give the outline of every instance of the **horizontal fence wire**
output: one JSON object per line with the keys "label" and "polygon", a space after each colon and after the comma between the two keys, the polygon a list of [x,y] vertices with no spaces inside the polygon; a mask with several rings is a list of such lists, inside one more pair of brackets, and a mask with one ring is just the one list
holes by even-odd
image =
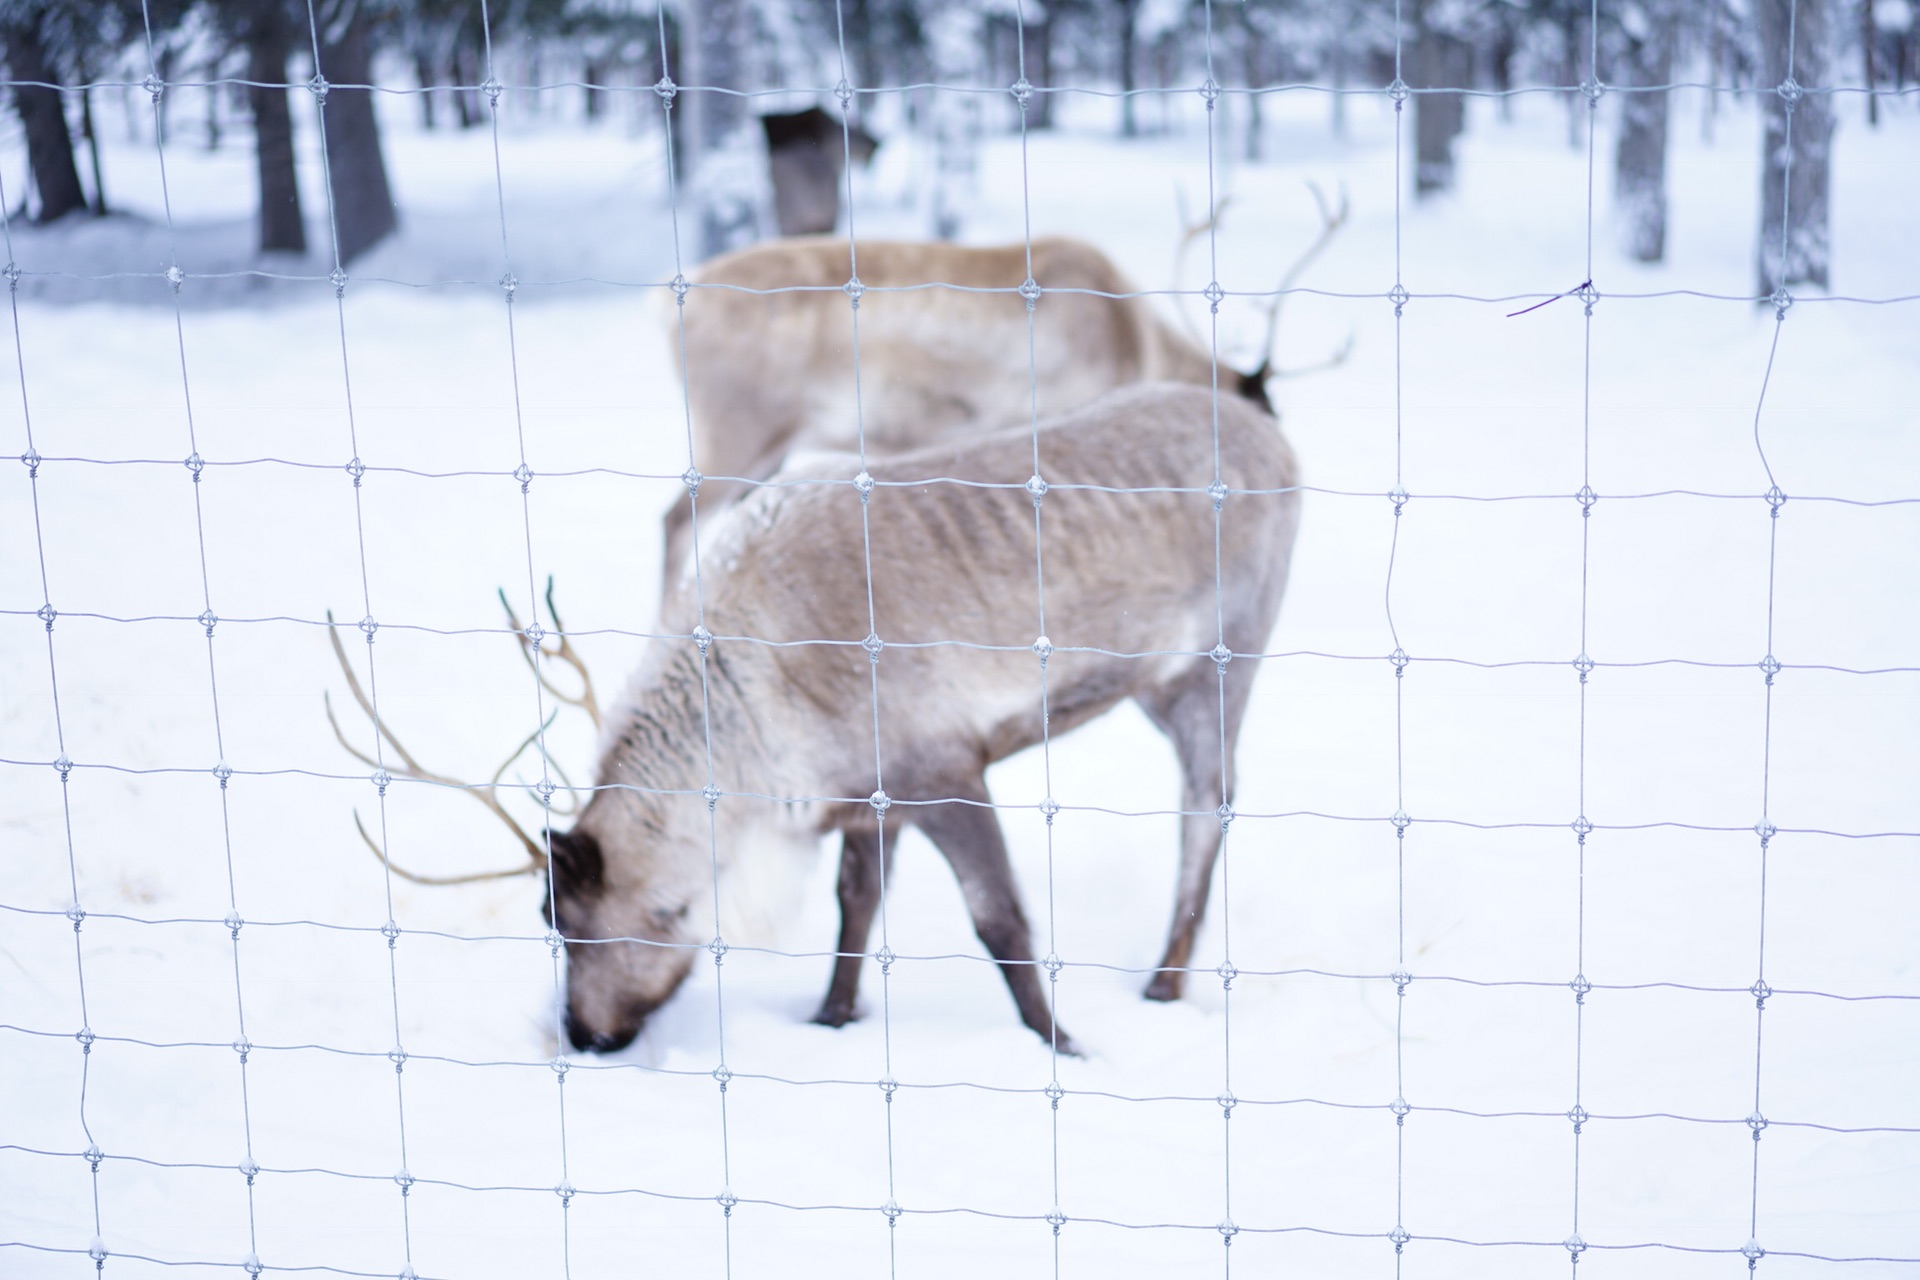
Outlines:
{"label": "horizontal fence wire", "polygon": [[[1052,1224],[1056,1238],[1064,1222],[1127,1231],[1160,1230],[1223,1234],[1230,1245],[1233,1233],[1277,1235],[1298,1234],[1393,1243],[1396,1255],[1412,1241],[1479,1249],[1536,1249],[1561,1254],[1649,1251],[1755,1258],[1750,1246],[1707,1247],[1652,1240],[1621,1241],[1569,1240],[1485,1238],[1408,1231],[1397,1225],[1390,1231],[1352,1232],[1243,1214],[1221,1222],[1123,1220],[1061,1212],[1009,1213],[977,1207],[887,1201],[883,1203],[796,1203],[735,1193],[730,1185],[717,1196],[659,1187],[576,1184],[565,1175],[563,1148],[561,1185],[473,1182],[406,1172],[402,1191],[413,1185],[477,1194],[559,1195],[563,1210],[572,1197],[638,1197],[676,1203],[720,1203],[730,1223],[734,1206],[745,1205],[796,1213],[884,1215],[890,1226],[900,1218],[960,1217]],[[1064,1085],[1056,1077],[1044,1086],[997,1085],[975,1080],[895,1078],[892,1071],[876,1079],[791,1076],[731,1067],[725,1060],[724,1037],[720,1064],[712,1069],[678,1068],[634,1061],[578,1060],[562,1055],[549,1060],[477,1059],[399,1049],[365,1049],[317,1043],[270,1043],[248,1040],[243,1023],[236,1041],[156,1040],[92,1029],[83,1013],[79,1031],[0,1022],[0,1035],[32,1041],[81,1041],[88,1053],[98,1044],[162,1051],[225,1051],[237,1053],[243,1068],[249,1054],[286,1055],[307,1054],[341,1058],[429,1063],[460,1069],[552,1073],[563,1083],[570,1072],[718,1079],[724,1096],[728,1084],[758,1084],[786,1088],[880,1090],[890,1106],[893,1090],[952,1090],[1050,1098],[1057,1109],[1062,1099],[1083,1098],[1142,1105],[1222,1107],[1222,1096],[1173,1093],[1131,1093]],[[156,72],[141,80],[98,79],[79,86],[0,78],[0,88],[43,87],[74,95],[92,89],[140,89],[156,97],[174,89],[366,89],[397,98],[451,89],[485,93],[497,99],[492,117],[498,185],[498,96],[584,90],[658,98],[669,106],[677,94],[711,94],[750,100],[812,92],[824,100],[844,88],[852,101],[926,91],[1005,99],[1011,90],[1005,85],[924,82],[875,88],[841,85],[744,91],[671,82],[643,85],[572,79],[521,84],[489,78],[482,82],[403,86],[260,81],[241,78],[161,79]],[[687,279],[678,269],[671,280],[622,280],[585,276],[548,280],[517,279],[506,256],[504,194],[500,190],[504,275],[497,279],[412,280],[377,276],[347,276],[337,264],[330,275],[263,270],[196,273],[177,262],[167,271],[125,271],[90,274],[37,270],[10,259],[5,272],[15,293],[24,279],[88,281],[150,279],[171,289],[176,301],[190,296],[192,281],[251,277],[328,286],[338,301],[368,285],[427,290],[471,287],[499,291],[506,280],[512,292],[587,285],[670,292],[683,302],[688,292],[707,290],[759,295],[846,292],[847,285],[801,286],[760,289]],[[1238,88],[1209,82],[1200,88],[1163,86],[1124,91],[1091,87],[1027,85],[1020,83],[1029,94],[1110,99],[1207,96],[1210,119],[1213,98],[1305,94],[1393,100],[1396,112],[1408,96],[1455,96],[1494,100],[1542,95],[1586,96],[1591,107],[1599,94],[1656,94],[1688,90],[1761,100],[1780,92],[1774,85],[1676,80],[1652,86],[1600,85],[1597,78],[1581,84],[1539,84],[1501,90],[1472,87],[1340,86],[1288,82]],[[1579,668],[1583,687],[1588,671],[1671,667],[1765,673],[1769,691],[1775,674],[1800,671],[1867,677],[1909,675],[1920,671],[1920,665],[1852,666],[1820,662],[1762,661],[1670,656],[1627,660],[1581,657],[1502,659],[1405,652],[1396,645],[1392,654],[1303,650],[1231,653],[1231,658],[1274,662],[1310,660],[1391,664],[1398,678],[1412,667],[1455,666],[1486,670]],[[1455,828],[1471,831],[1538,831],[1563,835],[1573,826],[1584,843],[1588,833],[1674,831],[1752,836],[1760,826],[1762,843],[1793,835],[1856,841],[1920,839],[1920,831],[1856,831],[1790,826],[1700,823],[1676,819],[1615,823],[1583,813],[1574,821],[1485,821],[1429,814],[1347,814],[1308,810],[1263,812],[1234,809],[1233,821],[1365,823],[1391,826],[1402,841],[1410,829]],[[0,912],[23,919],[70,920],[77,935],[84,920],[147,928],[218,929],[233,936],[237,987],[239,941],[245,929],[310,930],[386,936],[390,951],[398,937],[417,937],[464,944],[504,944],[552,947],[554,933],[475,933],[396,926],[388,893],[386,921],[372,925],[312,918],[240,919],[238,905],[224,918],[185,915],[157,917],[82,908],[77,900],[66,910],[0,901]],[[1350,490],[1303,485],[1283,490],[1231,490],[1235,495],[1268,496],[1296,493],[1322,498],[1393,502],[1397,539],[1401,508],[1426,502],[1513,503],[1580,501],[1584,510],[1594,505],[1679,499],[1750,504],[1764,502],[1779,516],[1778,489],[1763,493],[1668,489],[1626,493],[1466,493]],[[1563,289],[1492,295],[1418,291],[1400,286],[1398,262],[1390,290],[1354,291],[1299,287],[1268,290],[1200,289],[1148,289],[1112,292],[1039,286],[1038,296],[1056,293],[1117,300],[1161,298],[1276,300],[1297,295],[1340,301],[1390,302],[1398,313],[1409,301],[1450,301],[1480,306],[1553,301],[1568,295]],[[51,602],[0,607],[0,618],[39,619],[51,639],[57,621],[81,620],[121,626],[190,624],[204,628],[211,652],[217,626],[269,627],[279,625],[373,634],[371,611],[361,623],[289,616],[213,617],[211,595],[201,613],[122,615],[89,609],[54,609]],[[367,785],[369,775],[307,768],[261,768],[227,758],[212,766],[137,767],[96,759],[70,759],[64,748],[57,759],[0,758],[0,766],[25,770],[55,769],[64,787],[71,774],[86,771],[132,776],[218,776],[223,794],[230,778],[288,778]],[[1400,996],[1435,984],[1477,989],[1559,989],[1574,985],[1561,978],[1492,978],[1420,971],[1404,966],[1391,973],[1350,972],[1303,966],[1268,969],[1235,966],[1231,979],[1306,979],[1393,987]],[[1388,1112],[1399,1126],[1410,1116],[1435,1114],[1490,1121],[1541,1121],[1564,1125],[1571,1113],[1528,1109],[1478,1109],[1399,1098],[1367,1101],[1318,1097],[1259,1097],[1228,1093],[1232,1106]],[[1920,993],[1831,991],[1808,987],[1715,985],[1674,981],[1612,982],[1577,977],[1577,994],[1669,991],[1756,1001],[1801,1000],[1855,1003],[1920,1002]],[[351,463],[357,488],[361,474],[435,480],[514,480],[526,496],[531,476],[543,482],[597,476],[642,481],[679,482],[685,477],[598,466],[531,472],[526,439],[520,438],[520,466],[513,470],[477,468],[433,471],[361,461],[358,452]],[[233,1172],[235,1167],[118,1150],[100,1142],[82,1151],[0,1142],[0,1153],[70,1164],[87,1161],[97,1177],[101,1165],[126,1164],[158,1169]],[[1169,972],[1166,967],[1127,966],[1051,954],[1043,960],[1005,961],[970,952],[924,953],[898,950],[885,944],[887,965],[959,962],[1001,968],[1027,966],[1136,975]],[[669,796],[795,804],[868,805],[869,796],[795,796],[716,787],[711,781],[705,789],[662,789],[621,782],[559,788],[577,797],[610,790]],[[541,781],[461,784],[380,772],[376,777],[383,801],[389,785],[415,785],[451,790],[519,793],[535,803],[551,791],[545,742],[540,743]],[[1579,1125],[1666,1123],[1755,1128],[1755,1116],[1699,1115],[1665,1111],[1589,1112],[1576,1104]],[[179,467],[178,458],[41,455],[31,443],[21,458],[35,480],[66,467]],[[1636,303],[1688,299],[1749,305],[1773,300],[1773,296],[1667,289],[1594,293],[1585,302],[1590,325],[1595,301]],[[196,450],[188,461],[197,485],[201,469],[241,473],[248,467],[340,472],[341,462],[273,457],[202,458]],[[314,1177],[373,1183],[394,1182],[394,1174],[315,1166],[283,1167],[257,1163],[248,1154],[246,1180]],[[1920,1125],[1848,1125],[1766,1116],[1763,1127],[1841,1135],[1920,1135]],[[693,633],[601,627],[566,630],[557,627],[544,632],[554,640],[595,637],[696,643]],[[1841,84],[1797,87],[1799,94],[1901,101],[1920,95],[1920,85],[1892,87]],[[1210,816],[1214,811],[1159,808],[1121,809],[1046,800],[1049,823],[1054,813],[1094,813],[1130,818]],[[382,619],[376,628],[433,637],[526,636],[514,627],[448,627]],[[156,1265],[239,1270],[258,1276],[261,1260],[165,1258],[115,1249],[114,1257]],[[790,960],[821,960],[857,955],[878,961],[881,953],[783,949],[726,942],[725,951]],[[1839,494],[1791,494],[1791,502],[1865,508],[1920,506],[1920,497],[1863,498]],[[705,640],[776,647],[865,647],[863,638],[817,638],[774,641],[759,636],[706,634]],[[1920,1264],[1920,1257],[1845,1255],[1768,1248],[1768,1256],[1831,1263]],[[1214,650],[1167,649],[1132,652],[1062,645],[1055,651],[1142,660],[1216,657]],[[869,295],[932,290],[1026,296],[1021,287],[989,288],[931,280],[906,286],[860,286]],[[1920,302],[1920,293],[1880,296],[1820,294],[1792,297],[1794,305],[1830,303],[1876,307]],[[1024,652],[1026,646],[992,645],[946,638],[911,642],[886,641],[886,649],[954,649],[987,652]],[[991,484],[949,476],[907,481],[868,478],[867,487],[922,487],[931,483],[1019,490],[1025,481]],[[753,487],[853,486],[853,480],[707,476],[705,480],[734,480]],[[628,943],[698,952],[712,949],[717,943],[673,943],[623,936],[563,940],[573,945]],[[0,1238],[0,1249],[86,1259],[90,1250]],[[1061,483],[1051,488],[1116,493],[1210,494],[1206,487],[1122,488]],[[274,1260],[264,1269],[359,1277],[392,1274]],[[999,812],[1031,812],[1037,807],[963,799],[929,801],[890,800],[908,811],[916,804],[964,804]],[[1221,971],[1211,966],[1181,966],[1171,971],[1211,976]],[[532,532],[527,532],[530,601],[537,606],[532,577]],[[537,724],[551,723],[536,681]],[[9,228],[9,259],[22,256]],[[342,361],[346,367],[346,328],[342,312]],[[849,261],[849,284],[857,280],[856,263]],[[861,240],[854,236],[849,251],[856,254]],[[534,654],[551,657],[534,641]]]}

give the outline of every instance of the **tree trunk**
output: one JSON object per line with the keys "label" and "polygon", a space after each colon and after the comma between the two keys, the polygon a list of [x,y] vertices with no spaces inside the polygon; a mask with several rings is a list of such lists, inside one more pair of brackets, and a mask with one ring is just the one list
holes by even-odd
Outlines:
{"label": "tree trunk", "polygon": [[1122,99],[1121,133],[1123,137],[1135,137],[1138,131],[1133,93],[1136,86],[1135,68],[1138,16],[1141,0],[1118,0],[1120,28],[1119,32],[1118,67]]}
{"label": "tree trunk", "polygon": [[752,145],[745,135],[746,101],[736,94],[707,92],[710,88],[741,89],[749,26],[748,0],[699,0],[682,8],[685,84],[698,87],[684,91],[675,99],[683,118],[682,168],[695,222],[696,243],[703,259],[750,243],[756,236],[758,213],[754,194],[739,167],[716,162],[721,151]]}
{"label": "tree trunk", "polygon": [[[1053,82],[1053,38],[1056,19],[1053,8],[1048,8],[1045,17],[1037,24],[1028,28],[1033,37],[1030,50],[1028,79],[1037,87],[1050,87]],[[1053,124],[1053,95],[1049,93],[1036,93],[1031,100],[1028,118],[1032,129],[1050,129]]]}
{"label": "tree trunk", "polygon": [[[1456,177],[1452,142],[1464,129],[1464,94],[1456,92],[1414,94],[1412,101],[1416,136],[1415,194],[1420,197],[1451,189]],[[1410,61],[1412,89],[1464,89],[1471,72],[1471,47],[1449,33],[1423,29],[1418,32]]]}
{"label": "tree trunk", "polygon": [[420,89],[419,97],[422,116],[422,128],[430,131],[436,128],[435,110],[436,78],[431,59],[424,42],[413,50],[414,69]]}
{"label": "tree trunk", "polygon": [[[1808,283],[1825,289],[1829,282],[1829,218],[1830,160],[1833,118],[1830,94],[1804,94],[1790,86],[1784,91],[1761,94],[1764,124],[1760,234],[1756,250],[1757,293],[1770,296],[1776,288]],[[1831,0],[1755,0],[1760,56],[1759,85],[1824,86],[1831,82]]]}
{"label": "tree trunk", "polygon": [[[74,158],[61,92],[49,85],[57,84],[57,73],[42,43],[43,10],[35,7],[0,29],[0,40],[4,40],[9,74],[14,81],[13,97],[26,139],[30,172],[40,203],[38,221],[50,221],[87,206]],[[20,81],[43,82],[26,85]]]}
{"label": "tree trunk", "polygon": [[109,212],[104,193],[104,179],[98,138],[90,102],[91,88],[82,88],[81,93],[81,117],[82,137],[87,142],[94,190],[91,209],[95,216],[103,217]]}
{"label": "tree trunk", "polygon": [[353,15],[330,43],[323,44],[320,55],[322,73],[332,85],[321,111],[341,263],[351,261],[397,228],[397,216],[383,160],[371,88],[343,88],[339,86],[371,84],[373,47],[367,15],[362,10]]}
{"label": "tree trunk", "polygon": [[1863,62],[1863,78],[1867,91],[1867,121],[1870,126],[1877,127],[1879,123],[1876,59],[1876,45],[1878,37],[1874,0],[1861,0],[1861,42]]}
{"label": "tree trunk", "polygon": [[[1623,222],[1626,251],[1639,262],[1657,262],[1664,259],[1667,222],[1666,157],[1669,122],[1669,93],[1663,89],[1656,92],[1623,92],[1615,171],[1615,203]],[[1669,84],[1680,15],[1674,0],[1645,0],[1620,14],[1625,35],[1621,72],[1627,88]]]}
{"label": "tree trunk", "polygon": [[285,88],[292,33],[282,14],[266,5],[247,34],[248,64],[248,100],[255,127],[259,202],[259,247],[262,252],[304,253],[307,247],[299,193],[288,92]]}

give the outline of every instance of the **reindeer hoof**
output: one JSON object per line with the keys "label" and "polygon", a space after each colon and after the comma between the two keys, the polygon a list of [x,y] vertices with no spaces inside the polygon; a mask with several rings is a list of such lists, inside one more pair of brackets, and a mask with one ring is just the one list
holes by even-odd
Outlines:
{"label": "reindeer hoof", "polygon": [[1171,970],[1157,972],[1146,988],[1144,995],[1146,999],[1164,1002],[1170,1002],[1180,999],[1183,987],[1183,973]]}
{"label": "reindeer hoof", "polygon": [[823,1004],[810,1021],[814,1024],[834,1028],[838,1028],[858,1019],[858,1015],[851,1003],[843,1005],[832,1001]]}

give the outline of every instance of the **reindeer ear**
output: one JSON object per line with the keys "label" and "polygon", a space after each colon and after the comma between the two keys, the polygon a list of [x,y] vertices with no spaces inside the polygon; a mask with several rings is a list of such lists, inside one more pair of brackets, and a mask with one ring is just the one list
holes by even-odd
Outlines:
{"label": "reindeer ear", "polygon": [[557,884],[575,892],[591,893],[599,890],[604,874],[604,860],[598,841],[589,833],[577,828],[571,831],[548,830],[552,853],[552,872]]}

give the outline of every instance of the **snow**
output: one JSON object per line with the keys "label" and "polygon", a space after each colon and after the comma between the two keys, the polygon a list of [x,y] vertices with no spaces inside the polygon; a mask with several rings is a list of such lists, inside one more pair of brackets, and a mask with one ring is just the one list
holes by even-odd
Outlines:
{"label": "snow", "polygon": [[[1053,744],[1051,861],[1037,752],[991,773],[1041,948],[1064,956],[1056,1007],[1089,1056],[1056,1065],[1017,1021],[942,863],[917,835],[904,841],[889,910],[890,982],[867,967],[867,1019],[837,1032],[810,1025],[837,923],[827,856],[769,932],[702,966],[629,1051],[552,1070],[554,973],[529,880],[438,890],[387,880],[351,829],[356,808],[407,867],[442,873],[513,864],[518,847],[476,804],[428,787],[376,789],[328,733],[319,695],[346,696],[319,621],[375,616],[381,713],[430,768],[482,778],[535,722],[533,690],[497,609],[555,574],[562,613],[606,695],[638,660],[657,600],[658,522],[687,454],[660,289],[674,267],[657,132],[624,103],[602,128],[510,113],[499,144],[516,302],[506,311],[490,137],[415,130],[406,99],[383,104],[404,232],[351,270],[342,319],[325,281],[187,280],[178,325],[164,282],[40,276],[163,270],[169,258],[151,140],[107,147],[114,220],[12,230],[24,388],[41,465],[0,484],[0,867],[0,1238],[8,1276],[76,1276],[97,1230],[114,1276],[230,1272],[241,1263],[424,1275],[1145,1275],[1219,1267],[1227,1218],[1234,1263],[1257,1270],[1386,1275],[1401,1222],[1406,1275],[1504,1277],[1562,1265],[1574,1222],[1576,1064],[1583,1276],[1724,1276],[1755,1236],[1767,1276],[1910,1275],[1912,1265],[1793,1257],[1920,1257],[1920,996],[1910,906],[1920,888],[1915,558],[1920,551],[1920,307],[1799,299],[1782,325],[1752,304],[1654,293],[1749,290],[1758,120],[1724,101],[1709,145],[1693,98],[1677,106],[1669,266],[1634,265],[1614,250],[1602,129],[1589,271],[1586,153],[1567,149],[1559,104],[1521,98],[1511,124],[1474,102],[1455,194],[1401,211],[1398,255],[1415,296],[1396,331],[1393,115],[1383,102],[1354,101],[1349,140],[1329,135],[1322,96],[1269,97],[1265,163],[1218,142],[1219,280],[1232,291],[1268,289],[1316,226],[1304,179],[1349,189],[1356,215],[1305,284],[1285,308],[1284,362],[1311,363],[1354,334],[1349,363],[1278,387],[1311,486],[1291,589],[1241,744],[1236,818],[1196,966],[1235,965],[1230,995],[1205,971],[1174,1006],[1138,998],[1167,924],[1177,790],[1171,750],[1129,709]],[[1136,145],[1112,139],[1110,102],[1074,103],[1058,135],[984,142],[969,239],[1052,232],[1089,235],[1148,288],[1170,288],[1178,187],[1203,204],[1209,169],[1196,99]],[[1893,104],[1876,133],[1848,116],[1835,139],[1835,292],[1876,298],[1920,293],[1910,221],[1920,120]],[[248,156],[179,140],[166,153],[180,261],[191,276],[248,267]],[[920,234],[929,162],[897,128],[859,184],[862,234]],[[1754,1137],[1761,815],[1780,828],[1766,857],[1765,1020]],[[592,728],[568,711],[548,741],[572,778],[592,771]],[[1222,350],[1243,358],[1260,331],[1250,302],[1221,307]],[[1599,290],[1588,355],[1580,301],[1512,311],[1592,277]],[[1582,531],[1590,676],[1581,787]],[[1395,641],[1407,651],[1397,792]],[[1598,502],[1582,524],[1583,425]],[[28,452],[21,414],[8,411],[7,454]],[[1760,660],[1783,662],[1768,711]],[[1571,822],[1593,821],[1582,872]]]}

